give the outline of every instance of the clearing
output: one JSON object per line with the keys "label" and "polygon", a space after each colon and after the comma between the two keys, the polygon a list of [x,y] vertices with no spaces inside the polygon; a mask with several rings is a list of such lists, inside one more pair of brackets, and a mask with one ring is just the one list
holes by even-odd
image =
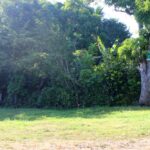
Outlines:
{"label": "clearing", "polygon": [[95,108],[78,109],[68,110],[64,110],[24,109],[0,109],[0,150],[79,150],[133,150],[150,150],[150,108],[130,107],[97,107]]}

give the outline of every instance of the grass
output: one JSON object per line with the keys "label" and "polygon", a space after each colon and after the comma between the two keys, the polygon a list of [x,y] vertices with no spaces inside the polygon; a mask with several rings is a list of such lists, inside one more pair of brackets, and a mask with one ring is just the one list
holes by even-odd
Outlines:
{"label": "grass", "polygon": [[53,140],[57,139],[62,140],[91,140],[110,139],[117,140],[144,137],[149,136],[150,132],[150,108],[130,107],[116,107],[112,108],[106,107],[98,107],[96,108],[79,109],[67,110],[54,110],[32,109],[0,109],[0,141],[5,143],[18,141],[22,142],[27,140],[32,141]]}

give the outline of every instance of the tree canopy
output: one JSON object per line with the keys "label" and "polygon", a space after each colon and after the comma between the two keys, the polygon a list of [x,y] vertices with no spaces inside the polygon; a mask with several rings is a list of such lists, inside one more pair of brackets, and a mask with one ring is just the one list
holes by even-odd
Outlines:
{"label": "tree canopy", "polygon": [[[64,4],[60,3],[52,4],[49,2],[42,0],[14,0],[1,1],[0,18],[0,91],[0,105],[4,106],[27,107],[81,107],[99,105],[112,105],[131,104],[137,99],[139,91],[139,76],[136,67],[137,61],[132,59],[138,54],[133,51],[131,57],[125,59],[130,51],[134,49],[134,44],[136,41],[128,39],[131,35],[124,24],[118,22],[112,19],[104,19],[101,9],[97,9],[91,8],[85,0],[67,0]],[[122,6],[122,9],[126,7],[129,9],[128,6]],[[148,24],[144,21],[145,27]],[[116,8],[120,5],[116,3]],[[112,4],[108,0],[107,3]]]}

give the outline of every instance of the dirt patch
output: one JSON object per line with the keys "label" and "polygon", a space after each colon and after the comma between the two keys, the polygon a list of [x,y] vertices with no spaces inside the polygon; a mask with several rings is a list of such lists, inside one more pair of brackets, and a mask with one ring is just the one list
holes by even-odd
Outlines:
{"label": "dirt patch", "polygon": [[58,140],[60,141],[55,140],[51,140],[43,142],[31,142],[27,141],[21,142],[1,142],[0,145],[0,150],[150,150],[150,138],[144,138],[140,139],[127,140],[117,141],[113,141],[109,140],[105,141],[101,140],[103,141],[64,141]]}

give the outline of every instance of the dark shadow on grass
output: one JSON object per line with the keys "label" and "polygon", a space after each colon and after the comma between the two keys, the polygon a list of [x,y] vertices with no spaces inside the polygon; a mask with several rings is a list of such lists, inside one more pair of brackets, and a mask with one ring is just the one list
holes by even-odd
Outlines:
{"label": "dark shadow on grass", "polygon": [[57,118],[78,118],[101,118],[106,116],[115,112],[133,111],[145,111],[150,110],[150,108],[148,107],[97,107],[93,108],[77,109],[66,110],[62,110],[46,109],[19,109],[5,108],[1,108],[0,111],[0,121],[7,120],[24,120],[28,121],[41,120],[41,119],[46,117]]}

